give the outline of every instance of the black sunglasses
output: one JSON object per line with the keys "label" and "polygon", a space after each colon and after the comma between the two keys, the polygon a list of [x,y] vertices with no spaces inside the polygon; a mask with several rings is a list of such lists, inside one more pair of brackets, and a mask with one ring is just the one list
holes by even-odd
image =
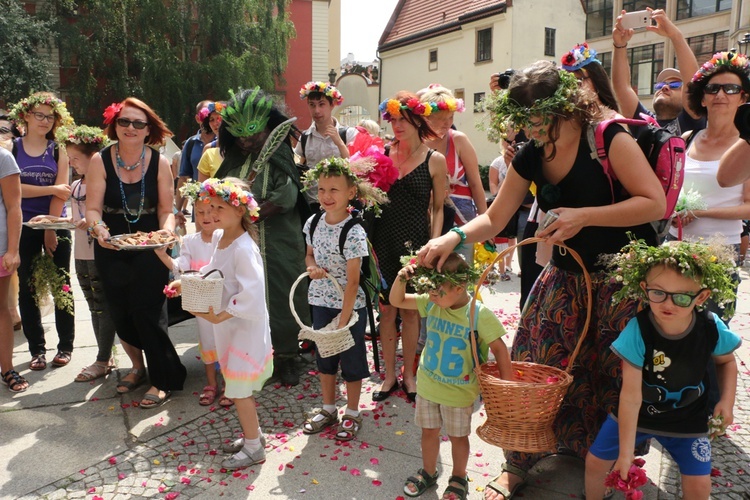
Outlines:
{"label": "black sunglasses", "polygon": [[738,84],[724,84],[708,83],[704,88],[704,92],[707,94],[718,94],[721,89],[728,95],[732,95],[739,94],[742,90],[742,86]]}
{"label": "black sunglasses", "polygon": [[119,118],[115,121],[117,125],[124,128],[128,128],[131,124],[136,130],[141,130],[145,128],[149,123],[142,121],[132,121],[128,119],[124,118]]}

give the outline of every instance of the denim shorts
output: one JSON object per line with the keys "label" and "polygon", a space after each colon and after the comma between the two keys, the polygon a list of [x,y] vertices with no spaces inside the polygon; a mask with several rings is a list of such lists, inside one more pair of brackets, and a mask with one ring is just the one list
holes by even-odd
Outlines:
{"label": "denim shorts", "polygon": [[[351,348],[337,355],[323,358],[316,352],[317,367],[320,372],[327,375],[336,375],[340,364],[342,377],[347,383],[361,380],[370,376],[369,367],[367,361],[365,341],[364,337],[367,318],[367,308],[355,309],[359,316],[358,321],[352,326],[350,330],[355,343]],[[313,329],[318,330],[329,324],[340,311],[340,309],[312,305]]]}

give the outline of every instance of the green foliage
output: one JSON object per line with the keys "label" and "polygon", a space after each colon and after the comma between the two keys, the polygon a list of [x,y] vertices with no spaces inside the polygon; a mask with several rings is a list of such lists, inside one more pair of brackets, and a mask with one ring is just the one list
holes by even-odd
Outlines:
{"label": "green foliage", "polygon": [[46,21],[27,14],[18,0],[0,0],[0,60],[0,100],[4,99],[8,103],[13,103],[35,91],[48,90],[48,68],[46,60],[38,54],[37,49],[47,45],[50,27],[50,23]]}
{"label": "green foliage", "polygon": [[139,97],[153,107],[175,132],[187,126],[192,132],[195,105],[202,99],[226,100],[231,88],[260,86],[271,91],[287,65],[287,41],[296,34],[286,10],[289,0],[175,0],[168,2],[153,0],[53,0],[48,3],[48,17],[55,20],[64,68],[70,68],[70,78],[66,87],[70,108],[78,122],[101,123],[101,112],[110,103],[131,96]]}
{"label": "green foliage", "polygon": [[485,191],[490,191],[489,173],[490,167],[489,165],[483,165],[479,164],[479,172],[482,185]]}

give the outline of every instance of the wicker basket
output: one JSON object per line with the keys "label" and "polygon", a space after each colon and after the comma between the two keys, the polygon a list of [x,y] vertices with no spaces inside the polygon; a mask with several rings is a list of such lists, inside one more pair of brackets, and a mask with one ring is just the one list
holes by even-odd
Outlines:
{"label": "wicker basket", "polygon": [[[484,403],[487,420],[477,428],[477,434],[484,441],[507,450],[531,453],[553,451],[558,443],[552,427],[566,393],[573,379],[570,373],[589,327],[592,311],[592,287],[590,277],[577,253],[564,245],[557,244],[569,252],[582,268],[587,288],[587,314],[586,321],[575,348],[564,371],[554,367],[535,363],[521,362],[512,362],[514,380],[510,381],[501,379],[495,361],[479,365],[475,336],[471,335],[475,369]],[[529,238],[500,252],[492,265],[488,266],[478,282],[477,289],[484,281],[494,265],[519,246],[544,241],[538,238]],[[470,314],[470,321],[472,332],[474,317]],[[476,301],[474,296],[471,306],[472,310]]]}
{"label": "wicker basket", "polygon": [[[314,330],[309,326],[305,325],[300,319],[295,310],[294,301],[294,293],[299,283],[310,274],[306,272],[299,276],[292,286],[289,295],[289,304],[291,312],[301,329],[298,338],[301,340],[310,340],[316,343],[317,349],[321,357],[330,357],[345,351],[354,346],[354,340],[350,332],[350,328],[357,322],[359,317],[357,311],[352,311],[350,319],[347,325],[342,328],[337,328],[340,316],[339,314],[327,325],[319,330]],[[337,280],[327,273],[327,278],[331,281],[343,299],[343,292]]]}
{"label": "wicker basket", "polygon": [[[223,274],[219,269],[214,269],[203,275],[195,271],[183,273],[181,280],[181,299],[182,309],[186,311],[193,312],[205,313],[209,312],[209,307],[213,307],[215,313],[218,314],[221,309],[221,302],[223,290],[224,278]],[[214,272],[219,274],[210,277]]]}

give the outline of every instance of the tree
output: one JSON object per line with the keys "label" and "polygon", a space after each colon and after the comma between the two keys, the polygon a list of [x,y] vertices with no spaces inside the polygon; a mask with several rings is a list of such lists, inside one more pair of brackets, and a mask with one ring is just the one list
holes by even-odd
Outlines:
{"label": "tree", "polygon": [[0,100],[4,100],[9,104],[17,101],[35,91],[48,90],[48,64],[45,59],[38,54],[37,49],[47,44],[50,33],[50,23],[29,15],[17,0],[0,0],[0,36]]}
{"label": "tree", "polygon": [[289,0],[84,0],[55,0],[48,4],[52,9],[49,17],[57,20],[58,39],[64,67],[69,67],[66,91],[71,111],[78,120],[99,123],[102,109],[111,103],[132,95],[142,99],[154,108],[175,132],[187,127],[192,130],[195,103],[206,98],[220,100],[227,99],[229,89],[259,85],[271,91],[285,69],[287,61],[287,42],[296,33],[286,11]]}

